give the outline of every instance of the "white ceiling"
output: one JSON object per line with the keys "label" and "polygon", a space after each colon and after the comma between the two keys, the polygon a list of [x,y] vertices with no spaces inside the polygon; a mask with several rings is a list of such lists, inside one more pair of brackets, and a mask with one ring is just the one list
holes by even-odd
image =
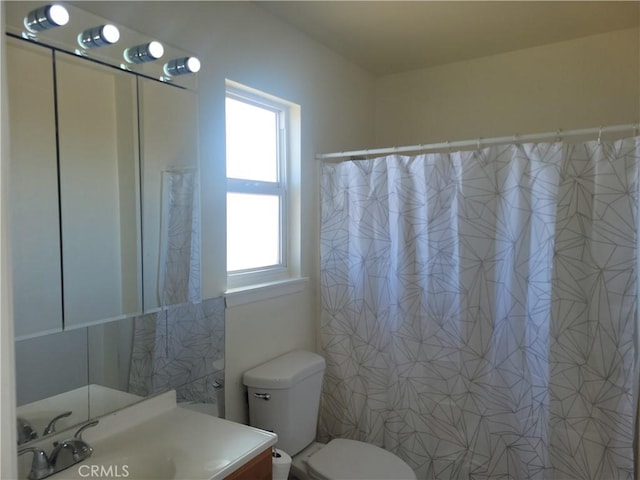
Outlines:
{"label": "white ceiling", "polygon": [[258,1],[261,7],[289,23],[324,45],[376,75],[384,75],[460,61],[637,26],[640,18],[640,1],[444,1]]}

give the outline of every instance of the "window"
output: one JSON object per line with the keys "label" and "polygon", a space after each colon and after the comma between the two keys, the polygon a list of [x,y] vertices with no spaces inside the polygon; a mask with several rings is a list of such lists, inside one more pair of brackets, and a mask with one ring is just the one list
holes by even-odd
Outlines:
{"label": "window", "polygon": [[288,103],[255,92],[228,86],[226,100],[226,165],[227,187],[227,265],[228,287],[234,288],[283,279],[291,276],[289,243],[290,239],[289,198],[287,175],[289,163],[287,141],[290,107]]}

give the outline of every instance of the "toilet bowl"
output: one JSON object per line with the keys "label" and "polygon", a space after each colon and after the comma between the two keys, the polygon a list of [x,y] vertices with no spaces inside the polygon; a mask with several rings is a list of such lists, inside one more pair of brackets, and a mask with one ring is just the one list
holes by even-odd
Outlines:
{"label": "toilet bowl", "polygon": [[416,480],[415,474],[408,464],[392,453],[376,446],[355,440],[335,439],[326,444],[315,443],[317,419],[325,362],[321,356],[311,352],[296,350],[271,360],[244,373],[243,382],[248,388],[250,424],[255,427],[275,432],[278,436],[277,446],[292,457],[291,474],[300,480]]}
{"label": "toilet bowl", "polygon": [[315,443],[293,458],[292,475],[299,480],[416,480],[416,475],[410,467],[398,457],[390,452],[376,446],[359,441],[343,439],[335,439],[326,444]]}

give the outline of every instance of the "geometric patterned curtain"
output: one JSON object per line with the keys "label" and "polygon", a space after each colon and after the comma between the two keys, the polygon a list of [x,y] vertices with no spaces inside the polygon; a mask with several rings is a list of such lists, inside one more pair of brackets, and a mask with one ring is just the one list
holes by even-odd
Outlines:
{"label": "geometric patterned curtain", "polygon": [[632,138],[611,142],[523,144],[491,147],[471,152],[388,157],[323,165],[321,236],[321,344],[327,361],[319,426],[320,440],[343,436],[383,446],[408,462],[421,479],[633,479],[637,396],[638,202],[640,139]]}
{"label": "geometric patterned curtain", "polygon": [[162,201],[159,251],[158,300],[161,306],[167,306],[201,302],[200,270],[199,179],[198,170],[191,168],[167,170],[162,172]]}
{"label": "geometric patterned curtain", "polygon": [[134,334],[128,391],[141,396],[146,396],[175,389],[178,401],[193,401],[207,403],[218,403],[219,416],[224,416],[224,405],[218,401],[223,401],[221,388],[224,381],[224,358],[225,318],[224,299],[219,297],[206,300],[200,303],[167,308],[159,312],[147,314],[134,319]]}

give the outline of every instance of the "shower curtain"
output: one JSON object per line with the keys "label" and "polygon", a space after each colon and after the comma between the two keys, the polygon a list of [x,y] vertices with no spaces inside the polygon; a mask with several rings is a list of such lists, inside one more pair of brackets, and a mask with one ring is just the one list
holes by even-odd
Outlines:
{"label": "shower curtain", "polygon": [[347,437],[383,446],[408,462],[421,479],[633,479],[637,366],[638,231],[637,223],[639,139],[631,138],[612,142],[516,144],[465,152],[396,156],[324,165],[322,178],[321,259],[322,314],[320,336],[327,363],[320,419],[320,438]]}

